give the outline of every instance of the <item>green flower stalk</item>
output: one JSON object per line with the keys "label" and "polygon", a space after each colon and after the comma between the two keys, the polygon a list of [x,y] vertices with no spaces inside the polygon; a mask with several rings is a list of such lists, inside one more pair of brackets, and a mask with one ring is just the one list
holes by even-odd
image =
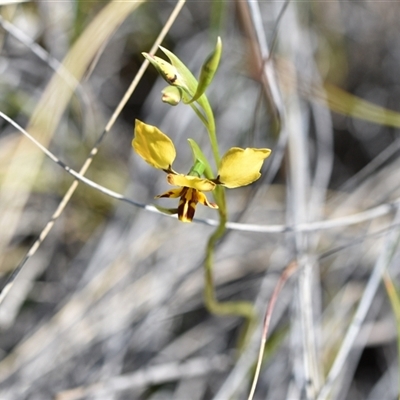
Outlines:
{"label": "green flower stalk", "polygon": [[[179,198],[178,208],[168,209],[157,207],[160,211],[170,214],[177,214],[181,222],[192,222],[197,203],[218,210],[220,219],[218,227],[210,237],[206,248],[204,298],[207,309],[212,313],[220,315],[237,315],[246,318],[247,322],[240,348],[245,343],[256,317],[251,302],[220,302],[216,299],[213,275],[213,256],[216,243],[222,238],[226,231],[227,213],[225,195],[225,188],[235,188],[251,184],[260,177],[260,170],[264,161],[270,155],[271,149],[246,148],[232,147],[221,158],[219,150],[214,115],[205,92],[213,79],[220,61],[222,50],[222,41],[218,38],[215,48],[203,64],[198,81],[180,59],[170,51],[160,46],[165,55],[169,58],[169,62],[159,57],[144,53],[144,57],[153,65],[169,85],[162,92],[162,101],[173,106],[181,102],[190,106],[207,129],[217,171],[215,174],[210,163],[194,139],[188,139],[195,160],[187,174],[181,174],[173,170],[172,165],[176,156],[175,147],[171,139],[156,127],[136,119],[134,137],[132,143],[134,150],[150,165],[165,172],[169,184],[176,187],[164,193],[156,196],[156,198]],[[215,203],[208,200],[205,192],[214,194]]]}

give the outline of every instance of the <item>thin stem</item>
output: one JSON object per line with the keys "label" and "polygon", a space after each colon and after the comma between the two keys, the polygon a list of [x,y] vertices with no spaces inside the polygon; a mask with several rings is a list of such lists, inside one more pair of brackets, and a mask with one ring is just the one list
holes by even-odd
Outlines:
{"label": "thin stem", "polygon": [[202,122],[205,126],[208,132],[208,122],[207,120],[196,105],[195,103],[190,103],[191,108],[192,108],[198,117]]}
{"label": "thin stem", "polygon": [[[236,315],[246,318],[246,324],[239,341],[239,351],[246,345],[250,334],[255,324],[256,319],[256,315],[253,304],[249,302],[219,302],[216,297],[215,292],[215,286],[213,274],[213,265],[214,251],[218,240],[222,238],[226,230],[227,216],[225,190],[223,186],[217,186],[214,192],[214,196],[219,208],[220,221],[217,228],[209,239],[206,250],[205,271],[205,282],[204,295],[206,308],[212,313],[218,315]],[[216,127],[213,112],[207,99],[204,95],[198,103],[203,109],[207,118],[207,128],[215,162],[218,169],[221,160],[216,132]]]}
{"label": "thin stem", "polygon": [[256,317],[255,311],[252,303],[243,301],[219,302],[216,297],[215,290],[215,284],[213,275],[214,255],[214,250],[217,243],[223,236],[226,230],[226,216],[220,214],[221,217],[219,226],[210,237],[207,244],[205,266],[205,283],[204,292],[205,306],[212,314],[221,315],[234,315],[244,317],[247,321],[246,327],[239,344],[239,349],[243,348],[247,341],[249,334],[252,330]]}
{"label": "thin stem", "polygon": [[213,112],[209,103],[204,95],[204,101],[199,102],[203,109],[206,115],[208,123],[207,129],[213,153],[214,159],[218,169],[220,162],[220,156],[218,142],[216,132],[216,127]]}
{"label": "thin stem", "polygon": [[265,314],[264,323],[261,341],[260,345],[258,358],[255,372],[248,400],[252,400],[254,396],[255,391],[259,376],[262,362],[264,354],[265,346],[267,339],[268,332],[272,316],[276,301],[283,287],[292,274],[297,270],[298,265],[296,261],[292,261],[285,269],[282,273],[278,282],[275,287],[270,300]]}

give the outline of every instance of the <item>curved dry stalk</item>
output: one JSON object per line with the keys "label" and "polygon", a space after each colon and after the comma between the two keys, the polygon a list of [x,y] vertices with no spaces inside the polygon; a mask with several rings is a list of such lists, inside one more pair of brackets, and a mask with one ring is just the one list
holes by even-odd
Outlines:
{"label": "curved dry stalk", "polygon": [[[136,88],[146,69],[149,63],[146,59],[142,65],[125,94],[121,100],[102,133],[96,142],[84,164],[78,174],[65,165],[60,164],[59,160],[49,152],[45,151],[45,147],[39,146],[47,155],[69,172],[76,177],[80,174],[80,180],[84,181],[83,176],[86,172],[91,164],[94,157],[97,153],[100,145],[106,135],[111,129],[123,108]],[[34,255],[41,244],[51,230],[58,218],[62,213],[76,189],[78,185],[79,181],[75,180],[70,187],[57,208],[37,239],[21,262],[14,270],[8,279],[0,294],[0,305],[11,288],[16,278],[23,267],[30,257]],[[186,0],[179,0],[162,30],[159,34],[149,53],[153,54],[164,39],[183,6]],[[1,116],[11,122],[9,118],[5,118],[4,114]],[[36,141],[36,146],[40,143]]]}
{"label": "curved dry stalk", "polygon": [[296,261],[292,261],[285,269],[282,273],[275,287],[270,299],[265,315],[263,328],[261,340],[257,362],[253,380],[250,392],[247,400],[251,400],[253,399],[261,368],[267,337],[273,310],[278,297],[283,287],[287,281],[291,276],[297,269],[298,265]]}

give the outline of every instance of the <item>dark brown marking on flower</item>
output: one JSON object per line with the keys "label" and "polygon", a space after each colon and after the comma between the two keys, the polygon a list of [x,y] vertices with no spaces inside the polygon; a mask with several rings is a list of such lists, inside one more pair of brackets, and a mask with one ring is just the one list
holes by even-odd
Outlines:
{"label": "dark brown marking on flower", "polygon": [[223,184],[220,180],[220,175],[217,176],[217,177],[213,179],[209,179],[210,181],[218,185]]}
{"label": "dark brown marking on flower", "polygon": [[[172,179],[171,174],[168,174],[167,177],[167,182],[172,185],[173,184],[172,181],[173,177]],[[183,191],[182,190],[182,195],[184,195]]]}
{"label": "dark brown marking on flower", "polygon": [[194,217],[196,206],[197,202],[193,201],[189,201],[188,206],[187,213],[187,217],[189,221],[192,221]]}
{"label": "dark brown marking on flower", "polygon": [[187,200],[183,197],[180,198],[178,209],[178,217],[180,221],[186,222],[187,220]]}
{"label": "dark brown marking on flower", "polygon": [[169,69],[173,69],[174,67],[168,63],[162,60],[159,60],[158,63],[159,67],[167,80],[169,82],[172,84],[176,81],[178,77],[177,74],[171,75],[173,74],[169,72]]}
{"label": "dark brown marking on flower", "polygon": [[172,84],[174,84],[178,78],[178,77],[175,73],[174,76],[171,78],[167,76],[168,81]]}
{"label": "dark brown marking on flower", "polygon": [[169,191],[167,192],[166,192],[160,195],[155,196],[155,198],[169,198],[174,195],[174,192],[173,191]]}
{"label": "dark brown marking on flower", "polygon": [[198,201],[197,190],[195,189],[184,187],[182,191],[178,208],[178,218],[183,222],[191,222],[193,219],[195,213],[195,209]]}

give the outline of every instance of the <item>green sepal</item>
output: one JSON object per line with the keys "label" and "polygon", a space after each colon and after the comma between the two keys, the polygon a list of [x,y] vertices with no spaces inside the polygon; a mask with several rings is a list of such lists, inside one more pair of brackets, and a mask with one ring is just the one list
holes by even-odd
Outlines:
{"label": "green sepal", "polygon": [[176,208],[165,208],[160,206],[156,204],[152,204],[156,209],[162,213],[169,215],[173,215],[178,213],[178,209]]}
{"label": "green sepal", "polygon": [[214,178],[214,175],[210,164],[208,160],[197,143],[192,139],[189,138],[188,141],[193,153],[194,160],[195,164],[197,160],[201,162],[203,164],[204,168],[204,174],[206,178],[210,180]]}
{"label": "green sepal", "polygon": [[221,39],[222,38],[218,37],[216,46],[214,50],[208,57],[204,63],[201,70],[197,88],[195,93],[193,97],[187,102],[188,104],[193,102],[200,98],[205,92],[205,91],[210,84],[213,79],[218,67],[221,56],[222,50],[222,44]]}

